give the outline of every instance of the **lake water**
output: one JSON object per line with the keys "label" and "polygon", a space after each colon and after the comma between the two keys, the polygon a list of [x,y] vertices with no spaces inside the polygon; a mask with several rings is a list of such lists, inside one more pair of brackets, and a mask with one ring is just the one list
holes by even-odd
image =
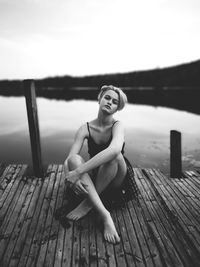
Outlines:
{"label": "lake water", "polygon": [[[190,113],[173,109],[132,104],[128,104],[124,110],[116,114],[115,118],[123,121],[126,131],[126,141],[125,154],[129,159],[133,166],[160,168],[165,174],[169,174],[170,138],[170,130],[179,130],[182,134],[182,151],[183,169],[191,169],[194,167],[200,167],[200,116]],[[66,100],[51,100],[37,97],[37,99],[43,162],[45,166],[50,163],[62,163],[66,157],[68,153],[74,137],[74,134],[78,127],[87,121],[91,120],[96,116],[98,109],[98,105],[96,101],[79,100],[64,101]],[[29,135],[25,101],[24,97],[4,97],[0,96],[0,162],[13,163],[27,163],[31,166],[31,155]],[[83,156],[86,156],[87,148],[85,144],[83,151]]]}

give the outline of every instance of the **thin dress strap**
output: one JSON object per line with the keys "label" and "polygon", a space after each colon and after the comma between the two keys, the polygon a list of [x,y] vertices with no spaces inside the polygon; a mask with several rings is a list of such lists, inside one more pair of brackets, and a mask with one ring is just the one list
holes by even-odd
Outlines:
{"label": "thin dress strap", "polygon": [[90,128],[89,127],[89,123],[87,121],[87,126],[89,134],[89,137],[91,137]]}
{"label": "thin dress strap", "polygon": [[118,120],[114,122],[112,126],[112,129],[114,125],[117,121],[118,123]]}

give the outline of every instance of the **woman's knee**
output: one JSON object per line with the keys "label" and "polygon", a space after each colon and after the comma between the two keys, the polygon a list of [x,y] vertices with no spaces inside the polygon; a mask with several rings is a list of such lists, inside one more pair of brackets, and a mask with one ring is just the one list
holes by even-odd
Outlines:
{"label": "woman's knee", "polygon": [[125,162],[122,154],[120,154],[112,160],[102,165],[103,170],[105,168],[111,170],[116,171],[116,176],[118,173],[123,174],[125,171],[126,173],[126,164]]}
{"label": "woman's knee", "polygon": [[117,157],[116,157],[113,159],[101,165],[100,168],[101,170],[104,169],[102,170],[107,169],[111,169],[109,170],[117,169],[118,167],[119,162],[120,158],[118,155]]}
{"label": "woman's knee", "polygon": [[71,170],[72,170],[76,168],[85,161],[83,159],[80,155],[76,154],[75,154],[70,156],[67,158],[67,159],[64,164],[67,164],[70,171]]}
{"label": "woman's knee", "polygon": [[104,164],[112,166],[113,165],[118,165],[119,163],[122,159],[122,155],[120,154],[118,154],[115,158],[110,161]]}

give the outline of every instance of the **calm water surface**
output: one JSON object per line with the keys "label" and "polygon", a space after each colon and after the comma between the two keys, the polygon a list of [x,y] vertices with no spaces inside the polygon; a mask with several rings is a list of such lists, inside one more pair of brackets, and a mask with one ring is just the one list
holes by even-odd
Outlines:
{"label": "calm water surface", "polygon": [[[149,167],[155,167],[161,169],[165,174],[169,174],[169,136],[171,128],[182,132],[182,151],[183,169],[189,169],[195,166],[200,168],[200,116],[185,112],[172,109],[140,105],[128,104],[124,110],[116,114],[116,119],[122,120],[125,126],[126,132],[126,141],[125,154],[134,166]],[[95,118],[98,110],[98,105],[96,101],[76,100],[69,101],[55,100],[50,100],[42,98],[37,98],[42,150],[42,155],[45,166],[50,163],[62,163],[66,157],[68,153],[74,137],[74,133],[80,125]],[[25,101],[24,97],[0,97],[0,162],[13,163],[27,163],[31,166],[31,155],[28,126]],[[82,155],[86,157],[87,148],[85,143]]]}

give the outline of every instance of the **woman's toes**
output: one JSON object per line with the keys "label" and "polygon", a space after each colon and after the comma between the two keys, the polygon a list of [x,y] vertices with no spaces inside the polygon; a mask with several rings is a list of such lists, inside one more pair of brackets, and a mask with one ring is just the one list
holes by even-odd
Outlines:
{"label": "woman's toes", "polygon": [[113,236],[110,236],[110,241],[113,245],[114,244],[114,240]]}
{"label": "woman's toes", "polygon": [[120,238],[117,234],[115,237],[115,242],[118,243],[120,242]]}

